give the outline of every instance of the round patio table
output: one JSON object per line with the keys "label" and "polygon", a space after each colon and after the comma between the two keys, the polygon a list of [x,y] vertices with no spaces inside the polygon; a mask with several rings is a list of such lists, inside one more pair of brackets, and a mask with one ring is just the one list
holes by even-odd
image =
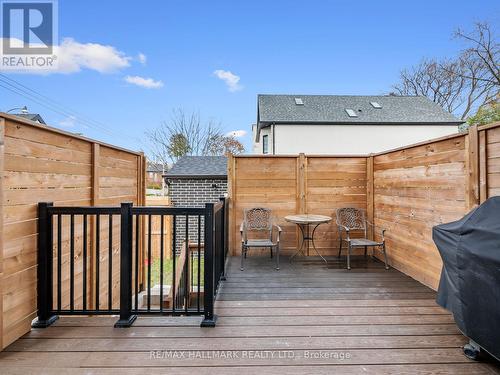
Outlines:
{"label": "round patio table", "polygon": [[[297,254],[302,253],[305,246],[307,240],[307,249],[309,249],[309,242],[312,243],[313,248],[320,257],[326,262],[327,262],[325,258],[319,253],[315,246],[314,239],[314,234],[318,226],[322,224],[330,222],[332,219],[331,217],[322,215],[306,214],[298,214],[294,215],[290,215],[285,217],[286,221],[296,224],[300,228],[302,235],[302,240],[301,245],[297,251],[291,256],[290,260],[292,260]],[[310,233],[310,225],[315,226]]]}

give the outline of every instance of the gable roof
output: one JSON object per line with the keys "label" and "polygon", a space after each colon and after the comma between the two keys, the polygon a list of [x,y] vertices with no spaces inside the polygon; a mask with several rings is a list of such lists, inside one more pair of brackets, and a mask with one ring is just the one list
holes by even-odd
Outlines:
{"label": "gable roof", "polygon": [[14,114],[15,116],[27,119],[28,120],[40,123],[45,125],[46,124],[42,117],[38,114],[24,113],[20,113],[18,114]]}
{"label": "gable roof", "polygon": [[164,169],[165,171],[168,170],[168,165],[163,166],[162,163],[149,162],[148,160],[147,167],[147,172],[162,173],[163,173]]}
{"label": "gable roof", "polygon": [[[392,96],[388,95],[368,96],[320,95],[258,95],[258,130],[271,124],[315,124],[409,124],[415,125],[426,124],[442,124],[457,125],[464,122],[446,111],[437,104],[422,96]],[[346,109],[352,109],[358,116],[350,118]],[[303,105],[296,105],[295,97],[302,99]],[[372,101],[380,104],[381,108],[375,108],[370,104]]]}
{"label": "gable roof", "polygon": [[227,177],[227,156],[182,156],[164,176],[168,178],[223,178]]}

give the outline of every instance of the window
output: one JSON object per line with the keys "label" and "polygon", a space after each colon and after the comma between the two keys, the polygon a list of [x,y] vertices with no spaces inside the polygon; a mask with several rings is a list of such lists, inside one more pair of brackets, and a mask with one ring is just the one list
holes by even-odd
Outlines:
{"label": "window", "polygon": [[370,104],[371,104],[373,108],[380,109],[383,107],[377,102],[370,102]]}
{"label": "window", "polygon": [[263,154],[268,154],[269,152],[269,144],[268,135],[263,135],[262,141],[263,147]]}
{"label": "window", "polygon": [[345,110],[347,113],[349,117],[358,117],[357,113],[354,110],[350,109],[345,109]]}
{"label": "window", "polygon": [[295,104],[298,105],[304,105],[303,100],[300,98],[295,98]]}

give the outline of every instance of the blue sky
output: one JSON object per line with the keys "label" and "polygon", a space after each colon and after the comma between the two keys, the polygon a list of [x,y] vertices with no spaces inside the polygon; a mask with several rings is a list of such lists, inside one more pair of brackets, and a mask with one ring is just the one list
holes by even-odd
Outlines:
{"label": "blue sky", "polygon": [[[500,25],[500,4],[498,0],[458,1],[294,1],[146,1],[83,1],[59,0],[59,40],[66,39],[66,48],[72,60],[66,63],[64,72],[43,75],[7,73],[9,77],[105,125],[106,131],[82,125],[79,120],[52,112],[38,104],[0,88],[0,111],[27,105],[31,112],[40,113],[49,124],[128,148],[147,150],[146,131],[169,119],[174,108],[200,112],[202,118],[220,121],[225,131],[244,130],[248,132],[256,117],[256,95],[261,93],[344,94],[385,94],[397,80],[400,69],[416,64],[424,57],[443,57],[455,55],[463,45],[451,36],[456,27],[470,29],[475,21],[485,20]],[[250,151],[251,140],[248,135],[241,139]]]}

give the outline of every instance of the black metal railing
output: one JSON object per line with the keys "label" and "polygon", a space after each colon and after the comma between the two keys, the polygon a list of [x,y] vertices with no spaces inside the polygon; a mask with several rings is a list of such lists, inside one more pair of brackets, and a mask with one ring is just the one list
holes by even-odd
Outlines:
{"label": "black metal railing", "polygon": [[201,326],[215,326],[217,318],[214,313],[214,303],[220,282],[224,277],[225,262],[227,253],[226,204],[224,199],[215,204],[206,204],[205,229],[204,266],[205,271],[204,276],[204,319]]}
{"label": "black metal railing", "polygon": [[[214,303],[220,281],[224,279],[224,272],[227,253],[227,201],[222,197],[220,202],[200,208],[156,207],[135,207],[130,203],[122,203],[120,207],[56,207],[51,203],[39,203],[38,242],[38,318],[33,327],[47,327],[60,315],[89,315],[120,314],[115,327],[129,327],[138,315],[145,314],[180,315],[204,315],[202,326],[215,326]],[[159,223],[159,243],[152,240],[152,222]],[[168,247],[165,238],[168,231],[171,242]]]}

